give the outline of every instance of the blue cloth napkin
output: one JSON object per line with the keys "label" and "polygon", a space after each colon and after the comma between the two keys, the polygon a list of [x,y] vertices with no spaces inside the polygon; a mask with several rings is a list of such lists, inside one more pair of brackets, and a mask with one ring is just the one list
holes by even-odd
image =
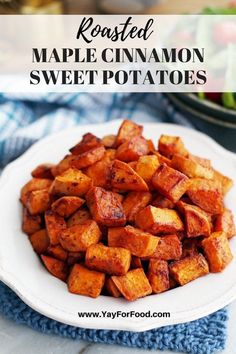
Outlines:
{"label": "blue cloth napkin", "polygon": [[[78,94],[59,94],[52,93],[35,95],[23,94],[0,94],[0,168],[2,168],[9,162],[24,152],[32,143],[46,135],[80,124],[96,123],[121,118],[128,118],[138,122],[153,121],[170,121],[184,125],[192,126],[185,117],[180,114],[171,106],[166,97],[161,94],[147,94],[143,93],[133,94],[128,93],[122,94],[105,94],[101,93],[91,94],[82,93]],[[168,349],[173,351],[194,354],[210,354],[224,349],[226,337],[227,310],[223,309],[196,321],[152,330],[139,333],[126,331],[94,330],[69,326],[50,319],[34,311],[21,300],[7,286],[0,282],[0,313],[20,324],[24,324],[42,332],[52,334],[57,334],[68,338],[79,339],[100,343],[115,344],[146,349],[158,349],[163,350]]]}

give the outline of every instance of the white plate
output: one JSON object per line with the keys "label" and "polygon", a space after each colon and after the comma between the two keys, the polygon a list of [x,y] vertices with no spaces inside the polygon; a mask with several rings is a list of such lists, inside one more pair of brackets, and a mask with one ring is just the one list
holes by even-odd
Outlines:
{"label": "white plate", "polygon": [[[24,302],[39,312],[51,318],[67,324],[90,328],[142,331],[167,325],[180,323],[197,319],[213,312],[228,304],[236,298],[236,256],[223,273],[211,274],[196,280],[182,287],[157,295],[149,296],[130,303],[125,300],[102,296],[96,299],[70,294],[64,283],[49,274],[40,263],[38,256],[34,253],[26,235],[21,232],[21,207],[18,201],[21,186],[30,178],[30,173],[37,164],[45,162],[57,162],[65,155],[66,151],[78,141],[84,133],[91,132],[99,136],[116,133],[121,121],[112,121],[111,123],[82,126],[50,136],[40,141],[33,146],[22,156],[8,166],[3,172],[0,183],[0,205],[1,227],[0,258],[0,279],[17,293]],[[215,168],[232,177],[236,185],[236,158],[234,154],[227,151],[203,134],[183,127],[169,124],[148,123],[144,125],[144,135],[156,143],[161,133],[182,136],[187,147],[192,153],[211,159]],[[108,318],[79,318],[77,313],[81,311],[122,311],[127,312],[131,311],[144,312],[149,311],[170,312],[170,318],[143,318],[139,317],[127,318],[119,317],[114,319]],[[236,187],[234,187],[226,197],[226,205],[235,212],[236,196]],[[234,257],[236,254],[236,239],[230,241]]]}

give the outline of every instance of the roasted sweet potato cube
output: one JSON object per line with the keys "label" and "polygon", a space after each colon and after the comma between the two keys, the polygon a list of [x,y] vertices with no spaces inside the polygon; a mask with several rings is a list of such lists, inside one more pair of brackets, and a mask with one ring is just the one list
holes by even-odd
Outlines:
{"label": "roasted sweet potato cube", "polygon": [[88,268],[103,272],[107,274],[122,275],[126,274],[130,266],[131,259],[131,255],[129,250],[119,247],[107,247],[102,244],[95,244],[97,245],[92,245],[88,248],[86,252],[85,263]]}
{"label": "roasted sweet potato cube", "polygon": [[107,278],[105,282],[105,287],[108,293],[112,296],[116,298],[117,298],[121,297],[121,293],[120,292],[111,278]]}
{"label": "roasted sweet potato cube", "polygon": [[180,172],[170,167],[165,164],[161,164],[155,173],[152,179],[152,183],[155,189],[160,193],[173,202],[177,202],[187,190],[189,185],[189,178]]}
{"label": "roasted sweet potato cube", "polygon": [[78,196],[82,196],[85,195],[90,188],[92,183],[91,179],[79,170],[72,168],[71,168],[67,170],[61,175],[56,177],[53,183],[52,188],[52,193],[58,195]]}
{"label": "roasted sweet potato cube", "polygon": [[60,243],[64,249],[71,252],[75,252],[86,251],[87,248],[91,245],[95,244],[99,242],[101,236],[101,232],[97,224],[94,220],[88,220],[83,223],[84,224],[79,225],[75,225],[62,231],[59,238],[60,242]]}
{"label": "roasted sweet potato cube", "polygon": [[56,245],[54,246],[49,246],[47,249],[47,254],[57,259],[62,261],[66,261],[67,259],[68,253],[63,249],[61,245]]}
{"label": "roasted sweet potato cube", "polygon": [[111,148],[115,146],[116,136],[117,135],[107,135],[103,137],[102,140],[101,139],[103,145],[107,148]]}
{"label": "roasted sweet potato cube", "polygon": [[182,245],[177,235],[174,234],[170,235],[166,235],[161,237],[157,246],[154,253],[150,257],[155,258],[167,261],[172,260],[177,260],[181,258],[182,252]]}
{"label": "roasted sweet potato cube", "polygon": [[56,165],[51,168],[51,172],[54,177],[55,177],[62,174],[71,167],[71,162],[73,161],[74,157],[72,154],[68,154]]}
{"label": "roasted sweet potato cube", "polygon": [[59,215],[63,217],[68,217],[76,211],[80,206],[84,204],[85,201],[82,199],[78,197],[72,196],[65,196],[58,199],[52,204],[51,209]]}
{"label": "roasted sweet potato cube", "polygon": [[195,160],[191,159],[192,158],[187,158],[181,155],[177,154],[175,154],[172,159],[172,160],[171,164],[173,168],[183,173],[187,176],[191,178],[195,178],[195,177],[208,179],[212,179],[214,175],[213,169],[208,167],[206,167],[201,164]]}
{"label": "roasted sweet potato cube", "polygon": [[126,220],[122,204],[116,194],[110,191],[106,191],[106,190],[100,187],[94,187],[89,190],[86,197],[87,204],[92,215],[95,220],[99,224],[107,226],[123,226]]}
{"label": "roasted sweet potato cube", "polygon": [[161,208],[173,209],[175,206],[174,202],[173,202],[167,198],[162,195],[158,195],[152,202],[151,204],[156,207]]}
{"label": "roasted sweet potato cube", "polygon": [[111,172],[111,183],[112,187],[122,191],[147,191],[149,190],[147,185],[145,181],[133,170],[133,168],[124,162],[117,160],[115,160],[112,165]]}
{"label": "roasted sweet potato cube", "polygon": [[189,257],[190,256],[196,255],[200,252],[198,252],[198,248],[200,247],[201,242],[201,238],[187,238],[189,239],[184,239],[182,243],[182,254],[181,258]]}
{"label": "roasted sweet potato cube", "polygon": [[42,229],[34,233],[29,236],[30,241],[34,250],[37,254],[41,254],[46,252],[50,244],[46,229]]}
{"label": "roasted sweet potato cube", "polygon": [[73,214],[67,221],[67,227],[71,227],[71,226],[83,224],[85,220],[92,219],[92,217],[89,211],[86,207],[82,207]]}
{"label": "roasted sweet potato cube", "polygon": [[68,252],[67,260],[67,264],[70,266],[71,266],[77,263],[84,261],[85,257],[85,252]]}
{"label": "roasted sweet potato cube", "polygon": [[155,235],[162,234],[167,234],[174,233],[178,231],[181,231],[185,228],[179,216],[175,210],[164,209],[158,208],[152,206],[148,206],[136,214],[135,221],[136,225],[143,230]]}
{"label": "roasted sweet potato cube", "polygon": [[188,157],[192,160],[196,162],[205,167],[211,168],[211,161],[208,159],[204,158],[191,154],[190,153]]}
{"label": "roasted sweet potato cube", "polygon": [[228,239],[229,239],[236,235],[236,231],[234,222],[234,218],[232,212],[228,209],[224,209],[223,213],[216,216],[215,222],[215,226],[214,231],[219,232],[221,232],[220,231],[225,233]]}
{"label": "roasted sweet potato cube", "polygon": [[69,293],[70,292],[76,294],[88,296],[94,298],[98,297],[100,294],[102,290],[105,280],[105,274],[95,271],[86,269],[86,268],[78,264],[75,264],[72,269],[68,278],[68,283],[67,281]]}
{"label": "roasted sweet potato cube", "polygon": [[151,193],[147,192],[137,192],[133,191],[128,193],[123,202],[123,206],[124,212],[126,216],[127,221],[132,222],[134,222],[136,213],[138,212],[145,207],[150,203],[152,197]]}
{"label": "roasted sweet potato cube", "polygon": [[42,213],[49,209],[51,204],[50,196],[48,190],[49,189],[43,189],[41,190],[36,190],[29,193],[27,197],[26,202],[25,204],[27,208],[31,215],[41,214]]}
{"label": "roasted sweet potato cube", "polygon": [[202,254],[197,254],[174,262],[170,264],[169,270],[170,268],[170,273],[175,280],[181,285],[184,285],[196,279],[209,273],[209,269],[208,264],[206,260]]}
{"label": "roasted sweet potato cube", "polygon": [[128,226],[121,228],[110,228],[108,232],[108,246],[115,247],[122,247],[128,249],[132,255],[139,257],[146,257],[152,255],[157,247],[159,240],[159,238],[141,230],[128,225]]}
{"label": "roasted sweet potato cube", "polygon": [[188,203],[184,203],[183,209],[184,209],[185,220],[187,235],[189,237],[194,237],[203,236],[207,237],[210,235],[212,226],[210,216],[200,208],[196,206],[187,204]]}
{"label": "roasted sweet potato cube", "polygon": [[54,276],[58,278],[63,281],[66,281],[68,274],[68,270],[67,265],[63,262],[59,260],[45,255],[41,255],[41,258],[45,266],[50,273]]}
{"label": "roasted sweet potato cube", "polygon": [[94,164],[95,163],[103,158],[103,157],[105,153],[105,147],[103,146],[98,146],[79,155],[74,156],[74,158],[71,163],[71,166],[76,168],[78,169],[82,169]]}
{"label": "roasted sweet potato cube", "polygon": [[24,206],[26,203],[28,198],[29,192],[30,192],[38,190],[49,189],[52,183],[52,180],[48,179],[34,178],[32,178],[29,182],[25,184],[21,190],[21,192],[20,199]]}
{"label": "roasted sweet potato cube", "polygon": [[144,269],[139,268],[138,269],[130,270],[126,275],[120,276],[112,276],[111,278],[123,296],[129,301],[133,301],[139,298],[143,297],[152,293],[152,289],[146,276],[143,270]]}
{"label": "roasted sweet potato cube", "polygon": [[210,180],[198,178],[192,179],[189,188],[188,186],[187,194],[193,203],[200,207],[202,209],[209,213],[214,214],[218,214],[222,213],[223,209],[223,197],[221,184],[215,180]]}
{"label": "roasted sweet potato cube", "polygon": [[134,137],[127,141],[121,144],[118,148],[116,152],[116,159],[126,162],[136,161],[138,160],[140,156],[147,155],[149,151],[148,150],[148,146],[147,142],[143,137],[139,136],[135,137]]}
{"label": "roasted sweet potato cube", "polygon": [[83,170],[85,174],[91,178],[93,182],[93,185],[96,186],[105,188],[109,188],[110,187],[111,177],[111,170],[112,160],[109,156],[105,156],[104,158]]}
{"label": "roasted sweet potato cube", "polygon": [[130,267],[131,269],[142,268],[142,263],[140,258],[136,256],[132,256],[131,259],[131,263]]}
{"label": "roasted sweet potato cube", "polygon": [[56,165],[47,163],[48,164],[41,164],[36,167],[31,173],[32,177],[36,178],[45,179],[54,179],[54,177],[51,170]]}
{"label": "roasted sweet potato cube", "polygon": [[210,271],[213,272],[220,272],[224,270],[226,266],[230,263],[233,258],[232,251],[231,253],[229,242],[226,235],[222,232],[213,232],[210,237],[206,238],[202,241],[202,246],[207,259],[209,263]]}
{"label": "roasted sweet potato cube", "polygon": [[29,235],[34,233],[40,230],[41,229],[42,221],[41,216],[39,215],[31,215],[26,208],[23,208],[23,214],[22,227],[22,231]]}
{"label": "roasted sweet potato cube", "polygon": [[183,142],[181,138],[176,136],[161,135],[161,136],[158,142],[158,149],[160,153],[170,159],[172,158],[175,153],[185,156],[188,156],[188,151],[185,147]]}
{"label": "roasted sweet potato cube", "polygon": [[153,152],[154,150],[155,152],[155,147],[153,141],[150,139],[146,139],[147,141],[149,153]]}
{"label": "roasted sweet potato cube", "polygon": [[46,211],[45,216],[45,222],[48,235],[50,240],[50,243],[51,245],[55,245],[59,244],[59,237],[61,232],[66,229],[66,224],[64,218],[53,212],[54,211],[48,210],[50,211]]}
{"label": "roasted sweet potato cube", "polygon": [[128,141],[132,138],[137,136],[141,136],[142,135],[143,127],[129,120],[124,120],[121,125],[118,132],[116,139],[115,145],[118,146],[126,141]]}
{"label": "roasted sweet potato cube", "polygon": [[79,155],[84,153],[94,148],[102,145],[101,139],[90,133],[87,133],[83,135],[82,140],[69,150],[74,155]]}
{"label": "roasted sweet potato cube", "polygon": [[228,193],[228,191],[232,188],[233,184],[233,180],[232,179],[213,169],[214,174],[213,179],[216,180],[221,184],[223,192],[224,195]]}
{"label": "roasted sweet potato cube", "polygon": [[159,166],[160,164],[158,159],[157,156],[153,155],[144,155],[146,156],[141,156],[137,162],[136,168],[136,172],[148,183],[150,183],[154,174]]}
{"label": "roasted sweet potato cube", "polygon": [[153,293],[160,293],[165,291],[169,289],[170,288],[169,275],[169,271],[168,264],[166,261],[157,259],[150,259],[147,276],[150,284],[152,288]]}
{"label": "roasted sweet potato cube", "polygon": [[166,164],[166,165],[171,167],[171,160],[166,157],[162,155],[157,151],[153,151],[152,153],[156,156],[157,156],[157,157],[159,161],[159,163],[163,163]]}

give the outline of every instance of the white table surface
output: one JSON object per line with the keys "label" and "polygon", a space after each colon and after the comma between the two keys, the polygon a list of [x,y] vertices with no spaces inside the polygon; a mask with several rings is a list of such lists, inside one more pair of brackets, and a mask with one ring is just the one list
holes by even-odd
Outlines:
{"label": "white table surface", "polygon": [[[53,336],[39,333],[23,325],[16,325],[15,323],[0,316],[0,353],[3,354],[112,354],[142,354],[153,353],[149,351],[127,348],[119,346],[104,345],[88,343],[83,341],[75,341],[68,339],[64,339],[57,336]],[[221,354],[236,354],[236,322],[235,324],[236,316],[236,301],[229,306],[228,338],[226,348]],[[162,352],[158,351],[158,353],[169,354],[173,354],[173,352],[166,351]]]}

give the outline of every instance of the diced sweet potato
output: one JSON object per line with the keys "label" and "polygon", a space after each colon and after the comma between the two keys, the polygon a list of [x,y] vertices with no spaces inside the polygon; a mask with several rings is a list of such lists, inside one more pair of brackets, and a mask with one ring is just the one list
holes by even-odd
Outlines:
{"label": "diced sweet potato", "polygon": [[107,278],[105,282],[105,287],[108,293],[112,296],[116,298],[117,298],[121,297],[121,293],[120,292],[111,278]]}
{"label": "diced sweet potato", "polygon": [[155,152],[155,147],[153,141],[150,139],[146,139],[147,141],[149,153],[153,152],[154,150]]}
{"label": "diced sweet potato", "polygon": [[213,232],[210,237],[206,238],[202,241],[202,246],[207,259],[209,263],[211,273],[212,272],[220,272],[224,270],[226,266],[230,263],[233,258],[232,251],[231,253],[229,242],[226,235],[222,232]]}
{"label": "diced sweet potato", "polygon": [[115,146],[116,136],[117,135],[107,135],[103,137],[102,140],[102,144],[107,148],[111,148]]}
{"label": "diced sweet potato", "polygon": [[187,195],[188,195],[192,202],[207,212],[214,214],[220,214],[223,210],[223,199],[222,188],[219,182],[214,180],[210,180],[197,178],[191,180],[191,183],[187,191]]}
{"label": "diced sweet potato", "polygon": [[71,168],[67,170],[61,175],[56,177],[53,183],[52,188],[52,193],[58,195],[78,196],[82,196],[85,195],[90,188],[92,183],[91,179],[80,171],[76,169],[72,168]]}
{"label": "diced sweet potato", "polygon": [[67,264],[70,266],[75,265],[73,264],[79,263],[83,261],[84,261],[85,257],[85,252],[68,252],[67,260]]}
{"label": "diced sweet potato", "polygon": [[233,184],[233,180],[232,179],[213,169],[214,174],[213,179],[216,180],[221,184],[223,192],[224,195],[228,193],[228,191],[232,188]]}
{"label": "diced sweet potato", "polygon": [[117,287],[123,296],[129,301],[133,301],[139,298],[143,297],[152,293],[152,289],[146,276],[143,270],[144,269],[139,268],[138,269],[130,270],[126,275],[122,276],[113,276],[111,277]]}
{"label": "diced sweet potato", "polygon": [[160,153],[170,159],[172,158],[174,154],[179,154],[184,156],[188,156],[188,151],[185,147],[183,142],[181,138],[176,136],[161,135],[161,136],[158,143],[158,149]]}
{"label": "diced sweet potato", "polygon": [[68,217],[76,211],[80,206],[84,204],[85,201],[82,199],[78,197],[70,196],[65,196],[58,199],[52,204],[51,209],[59,215],[63,217]]}
{"label": "diced sweet potato", "polygon": [[110,191],[106,191],[106,190],[100,187],[94,187],[89,190],[86,197],[87,204],[94,219],[100,224],[107,226],[123,226],[126,220],[122,204],[116,194]]}
{"label": "diced sweet potato", "polygon": [[209,269],[208,264],[206,260],[202,254],[197,254],[174,262],[170,265],[169,270],[170,268],[170,273],[173,277],[180,285],[184,285],[196,279],[209,273]]}
{"label": "diced sweet potato", "polygon": [[184,203],[183,209],[184,209],[185,220],[187,235],[189,237],[194,237],[203,236],[207,237],[210,235],[212,226],[211,223],[211,219],[209,215],[200,208],[196,206],[187,204],[188,203]]}
{"label": "diced sweet potato", "polygon": [[56,165],[52,164],[49,164],[50,163],[46,164],[41,164],[36,167],[31,173],[32,177],[36,178],[47,179],[52,179],[55,177],[52,174],[51,169]]}
{"label": "diced sweet potato", "polygon": [[73,214],[67,221],[67,227],[71,227],[71,226],[83,224],[85,220],[92,219],[92,217],[89,211],[86,207],[82,207]]}
{"label": "diced sweet potato", "polygon": [[57,259],[62,261],[66,261],[67,259],[67,257],[68,253],[60,246],[62,245],[58,245],[54,246],[49,246],[47,249],[47,254]]}
{"label": "diced sweet potato", "polygon": [[45,266],[50,273],[54,276],[58,278],[63,281],[66,281],[68,274],[68,270],[67,265],[63,262],[59,260],[45,255],[41,255],[41,258]]}
{"label": "diced sweet potato", "polygon": [[136,171],[137,161],[132,161],[127,163],[129,164],[128,165],[135,171]]}
{"label": "diced sweet potato", "polygon": [[86,254],[85,263],[88,268],[103,272],[107,274],[122,275],[126,274],[130,266],[131,259],[131,255],[129,250],[119,247],[107,247],[102,244],[95,244],[97,245],[92,245],[87,249]]}
{"label": "diced sweet potato", "polygon": [[175,204],[170,200],[162,195],[158,195],[152,202],[151,204],[156,207],[161,208],[173,209],[175,206]]}
{"label": "diced sweet potato", "polygon": [[34,250],[37,254],[41,254],[46,252],[49,246],[49,238],[47,234],[46,229],[42,229],[34,233],[29,236],[30,241]]}
{"label": "diced sweet potato", "polygon": [[75,264],[72,269],[69,276],[68,281],[68,288],[69,292],[76,294],[88,296],[94,298],[98,297],[100,294],[102,290],[105,280],[105,274],[95,271],[86,269],[86,268],[78,264]]}
{"label": "diced sweet potato", "polygon": [[31,215],[41,214],[42,213],[49,209],[51,204],[50,196],[48,190],[49,189],[43,189],[41,190],[36,190],[29,193],[26,199],[26,203],[25,204],[27,208]]}
{"label": "diced sweet potato", "polygon": [[94,187],[95,186],[106,188],[110,188],[111,174],[111,169],[112,161],[111,157],[107,154],[104,155],[107,155],[99,161],[90,166],[85,169],[84,168],[84,173],[92,179]]}
{"label": "diced sweet potato", "polygon": [[155,258],[167,261],[172,260],[177,260],[181,258],[182,252],[182,245],[177,235],[174,234],[170,235],[166,235],[161,237],[157,246],[154,253],[150,257]]}
{"label": "diced sweet potato", "polygon": [[140,156],[147,155],[148,151],[148,146],[147,142],[144,138],[140,136],[141,137],[134,137],[127,141],[121,144],[118,148],[116,152],[116,159],[126,162],[136,161],[138,160]]}
{"label": "diced sweet potato", "polygon": [[136,214],[135,221],[136,225],[143,230],[155,235],[160,234],[167,234],[174,233],[178,231],[181,231],[185,228],[179,216],[175,210],[164,209],[158,208],[152,206],[148,206]]}
{"label": "diced sweet potato", "polygon": [[148,270],[148,274],[147,276],[150,284],[152,288],[153,293],[160,293],[165,291],[169,289],[170,288],[169,275],[169,271],[168,264],[166,261],[157,259],[150,259]]}
{"label": "diced sweet potato", "polygon": [[181,258],[183,258],[199,254],[198,249],[201,243],[201,239],[197,238],[187,238],[189,239],[184,239],[182,243],[182,254]]}
{"label": "diced sweet potato", "polygon": [[236,231],[235,227],[234,220],[232,212],[228,209],[224,209],[223,213],[216,216],[215,223],[215,231],[220,232],[220,231],[225,233],[228,239],[229,239],[236,235]]}
{"label": "diced sweet potato", "polygon": [[115,145],[118,146],[126,141],[128,141],[132,138],[137,136],[141,136],[142,135],[143,127],[129,120],[124,120],[121,125],[118,132],[116,139]]}
{"label": "diced sweet potato", "polygon": [[24,205],[25,205],[28,198],[29,192],[36,191],[36,190],[49,189],[52,183],[52,180],[48,179],[34,178],[32,178],[29,182],[25,184],[21,191],[20,199],[23,204]]}
{"label": "diced sweet potato", "polygon": [[60,242],[60,243],[64,249],[71,252],[75,252],[86,251],[87,248],[91,245],[95,244],[99,242],[101,236],[101,232],[97,224],[94,220],[88,220],[83,223],[84,224],[79,225],[75,225],[62,231],[59,238]]}
{"label": "diced sweet potato", "polygon": [[156,155],[159,161],[159,163],[163,163],[166,164],[166,165],[171,167],[171,160],[166,157],[162,155],[157,151],[153,151],[153,155],[154,153],[155,157]]}
{"label": "diced sweet potato", "polygon": [[131,253],[133,255],[140,257],[146,257],[152,255],[155,251],[159,242],[159,238],[148,233],[141,231],[141,230],[128,225],[128,226],[121,228],[110,228],[108,232],[108,246],[115,247],[122,247],[128,249]]}
{"label": "diced sweet potato", "polygon": [[98,138],[94,135],[90,133],[86,133],[88,134],[85,134],[80,142],[70,149],[70,152],[74,155],[79,155],[84,153],[96,147],[101,146],[102,146],[101,139]]}
{"label": "diced sweet potato", "polygon": [[147,185],[145,181],[127,164],[121,161],[117,160],[116,159],[113,163],[111,171],[111,182],[112,186],[118,190],[125,191],[147,191],[149,190]]}
{"label": "diced sweet potato", "polygon": [[192,160],[205,167],[210,168],[211,168],[211,161],[208,159],[204,158],[191,154],[190,153],[188,157]]}
{"label": "diced sweet potato", "polygon": [[73,161],[74,157],[72,154],[68,154],[56,165],[51,168],[52,175],[55,177],[62,174],[71,167],[71,162]]}
{"label": "diced sweet potato", "polygon": [[213,169],[204,166],[195,160],[194,160],[177,154],[173,156],[172,161],[172,166],[173,168],[178,170],[183,173],[187,176],[191,178],[195,178],[195,177],[208,179],[212,179],[214,175]]}
{"label": "diced sweet potato", "polygon": [[40,230],[41,228],[42,220],[40,215],[31,215],[26,208],[23,208],[23,213],[22,228],[23,232],[24,232],[29,235],[34,233]]}
{"label": "diced sweet potato", "polygon": [[124,212],[126,216],[127,221],[132,222],[134,222],[136,213],[138,212],[149,204],[151,200],[152,195],[148,192],[137,192],[133,191],[128,193],[123,202],[123,206]]}
{"label": "diced sweet potato", "polygon": [[148,183],[150,183],[154,174],[159,166],[160,164],[158,159],[157,156],[153,155],[144,155],[146,156],[141,156],[137,162],[136,168],[136,172]]}
{"label": "diced sweet potato", "polygon": [[178,171],[164,164],[161,164],[155,173],[152,179],[152,183],[155,189],[160,193],[173,202],[177,202],[187,190],[189,185],[189,179],[185,175]]}
{"label": "diced sweet potato", "polygon": [[105,150],[104,146],[98,146],[79,155],[74,156],[74,158],[71,163],[71,166],[76,168],[78,169],[82,169],[94,164],[95,163],[103,158],[104,154],[105,154]]}
{"label": "diced sweet potato", "polygon": [[59,237],[61,232],[66,229],[66,224],[64,218],[53,212],[54,211],[48,210],[50,211],[46,211],[45,216],[45,222],[48,235],[50,240],[50,243],[51,245],[55,245],[59,244]]}
{"label": "diced sweet potato", "polygon": [[131,263],[130,267],[131,269],[142,268],[142,263],[140,258],[136,256],[132,256],[131,259]]}

